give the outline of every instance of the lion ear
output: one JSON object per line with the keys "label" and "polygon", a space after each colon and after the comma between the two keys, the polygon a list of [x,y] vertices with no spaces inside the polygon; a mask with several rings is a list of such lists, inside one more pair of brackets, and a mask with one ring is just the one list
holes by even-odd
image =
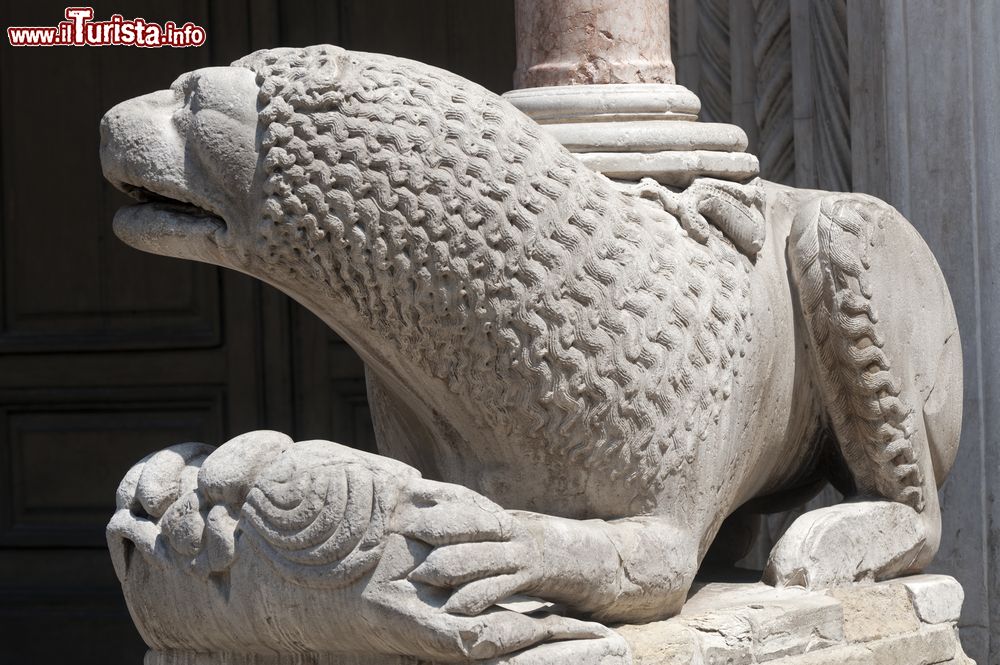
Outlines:
{"label": "lion ear", "polygon": [[342,75],[345,71],[343,64],[339,59],[330,59],[312,72],[311,75],[310,87],[315,91],[329,92],[339,88],[342,79]]}

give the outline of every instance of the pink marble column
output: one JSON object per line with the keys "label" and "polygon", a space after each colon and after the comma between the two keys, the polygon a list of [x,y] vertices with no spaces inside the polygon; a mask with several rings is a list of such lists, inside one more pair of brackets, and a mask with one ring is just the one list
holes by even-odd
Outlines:
{"label": "pink marble column", "polygon": [[567,85],[627,83],[675,83],[675,72],[670,53],[669,0],[516,0],[517,60],[514,81],[516,88]]}

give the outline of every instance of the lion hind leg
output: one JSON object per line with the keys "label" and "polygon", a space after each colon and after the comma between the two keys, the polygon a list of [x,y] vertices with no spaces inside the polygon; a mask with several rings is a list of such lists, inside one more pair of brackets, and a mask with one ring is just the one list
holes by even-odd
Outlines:
{"label": "lion hind leg", "polygon": [[[851,502],[802,514],[772,551],[765,576],[773,583],[819,586],[869,579],[883,579],[918,570],[931,560],[940,541],[940,513],[935,489],[954,456],[955,410],[961,408],[960,360],[956,386],[955,356],[957,329],[944,281],[927,247],[902,216],[888,205],[865,195],[835,194],[812,201],[796,216],[789,244],[789,257],[808,335],[811,359],[831,431],[854,486],[846,488]],[[900,298],[906,290],[921,300]]]}
{"label": "lion hind leg", "polygon": [[879,496],[911,506],[919,512],[923,510],[922,471],[916,460],[913,441],[915,411],[885,348],[886,335],[873,302],[874,288],[869,270],[872,264],[869,254],[877,232],[878,216],[886,213],[865,198],[842,194],[822,198],[796,217],[790,249],[793,270],[811,346],[812,360],[827,412],[841,452],[860,493]]}
{"label": "lion hind leg", "polygon": [[922,517],[907,505],[888,501],[860,501],[840,504],[808,511],[796,519],[771,551],[764,572],[764,581],[775,586],[801,586],[811,588],[827,588],[858,582],[868,582],[888,579],[920,569],[928,546],[928,534]]}

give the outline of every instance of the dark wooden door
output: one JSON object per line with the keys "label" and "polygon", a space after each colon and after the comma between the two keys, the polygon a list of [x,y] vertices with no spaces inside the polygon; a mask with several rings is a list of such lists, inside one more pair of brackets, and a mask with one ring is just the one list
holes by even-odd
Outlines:
{"label": "dark wooden door", "polygon": [[[97,19],[116,13],[158,22],[190,20],[207,28],[206,46],[183,50],[126,48],[24,48],[0,47],[0,258],[0,663],[140,663],[144,648],[127,614],[105,547],[103,528],[112,511],[115,486],[130,465],[150,451],[188,439],[217,444],[241,432],[264,427],[288,431],[298,438],[327,438],[372,450],[373,446],[361,363],[349,348],[308,313],[282,295],[243,276],[202,265],[139,253],[118,242],[111,231],[112,212],[127,200],[104,183],[98,163],[98,121],[104,111],[121,100],[168,86],[178,74],[200,67],[224,64],[256,48],[330,42],[354,49],[393,53],[446,67],[500,92],[508,88],[514,64],[513,15],[509,0],[364,1],[186,0],[179,2],[95,2]],[[61,19],[65,4],[37,1],[0,3],[1,26],[53,25]]]}

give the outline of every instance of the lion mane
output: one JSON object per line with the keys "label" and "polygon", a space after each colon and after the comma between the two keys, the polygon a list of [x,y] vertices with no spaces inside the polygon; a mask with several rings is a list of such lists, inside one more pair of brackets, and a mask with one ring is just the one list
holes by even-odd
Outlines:
{"label": "lion mane", "polygon": [[479,425],[510,437],[534,440],[551,454],[580,459],[579,468],[610,474],[639,498],[649,498],[667,476],[691,460],[720,417],[746,345],[750,313],[749,260],[714,228],[705,245],[688,237],[673,217],[623,192],[608,179],[588,169],[502,99],[450,73],[412,61],[318,46],[257,52],[233,63],[255,71],[259,88],[259,124],[265,184],[255,253],[273,273],[334,292],[359,314],[372,331],[402,347],[427,372],[475,407]]}

